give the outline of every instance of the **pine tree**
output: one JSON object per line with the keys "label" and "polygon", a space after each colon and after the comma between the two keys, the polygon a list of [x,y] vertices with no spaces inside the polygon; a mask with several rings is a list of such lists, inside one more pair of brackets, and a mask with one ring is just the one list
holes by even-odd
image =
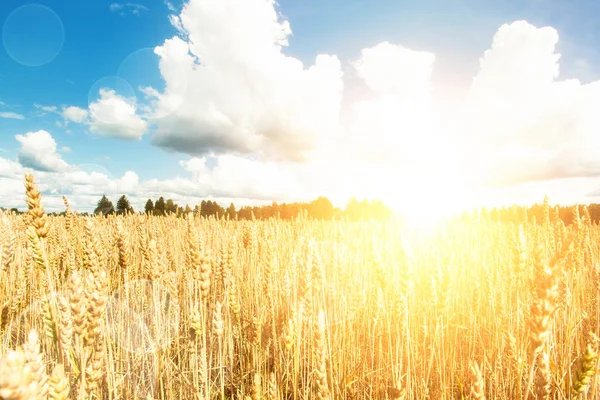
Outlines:
{"label": "pine tree", "polygon": [[166,212],[165,201],[163,197],[161,196],[156,202],[154,206],[154,215],[164,216]]}
{"label": "pine tree", "polygon": [[145,213],[151,215],[153,214],[154,209],[154,205],[151,199],[148,199],[145,205]]}
{"label": "pine tree", "polygon": [[117,213],[120,214],[125,214],[126,212],[132,214],[134,211],[127,198],[125,195],[122,195],[117,202]]}
{"label": "pine tree", "polygon": [[94,211],[95,214],[102,213],[103,215],[114,214],[115,210],[112,202],[104,195],[103,195],[101,199],[98,201],[97,206]]}

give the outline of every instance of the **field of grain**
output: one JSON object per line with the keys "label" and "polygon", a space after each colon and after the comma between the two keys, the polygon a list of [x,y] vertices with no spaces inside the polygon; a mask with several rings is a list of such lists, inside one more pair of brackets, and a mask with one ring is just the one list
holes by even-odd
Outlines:
{"label": "field of grain", "polygon": [[68,208],[66,217],[48,217],[32,177],[28,176],[25,184],[29,212],[24,215],[0,214],[0,399],[446,399],[597,398],[600,249],[600,227],[591,224],[585,214],[575,216],[573,225],[566,227],[549,207],[544,222],[499,223],[480,220],[448,222],[428,231],[412,231],[395,222],[320,222],[301,218],[293,221],[242,221],[136,215],[82,218]]}

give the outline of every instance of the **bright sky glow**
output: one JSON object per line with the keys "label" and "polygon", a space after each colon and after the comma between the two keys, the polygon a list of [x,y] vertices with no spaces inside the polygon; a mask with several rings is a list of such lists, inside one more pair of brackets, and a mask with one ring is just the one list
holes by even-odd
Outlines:
{"label": "bright sky glow", "polygon": [[474,206],[540,202],[547,193],[552,203],[600,202],[600,112],[600,54],[597,49],[600,33],[594,19],[599,7],[593,0],[565,2],[551,0],[501,1],[486,5],[474,0],[462,0],[450,6],[429,0],[420,2],[296,1],[246,0],[118,3],[110,1],[76,2],[49,0],[34,4],[19,0],[0,4],[3,49],[0,58],[0,206],[24,207],[22,180],[24,170],[33,170],[44,193],[48,211],[63,209],[60,195],[67,194],[74,208],[89,212],[102,194],[115,197],[125,193],[139,210],[147,199],[165,195],[180,204],[198,204],[203,198],[239,204],[308,200],[324,194],[341,207],[352,197],[381,198],[395,209],[410,210],[414,216],[441,215]]}

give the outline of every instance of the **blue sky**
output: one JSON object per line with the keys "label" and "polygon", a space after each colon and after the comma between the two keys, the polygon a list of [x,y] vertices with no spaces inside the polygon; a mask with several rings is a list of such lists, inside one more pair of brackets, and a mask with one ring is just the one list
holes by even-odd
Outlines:
{"label": "blue sky", "polygon": [[[64,174],[86,163],[100,166],[116,180],[132,170],[140,183],[157,179],[164,188],[176,177],[203,189],[186,197],[186,189],[172,189],[182,201],[194,202],[203,197],[264,201],[270,196],[282,199],[310,196],[332,186],[325,181],[303,191],[286,192],[270,187],[248,191],[249,184],[232,180],[225,188],[215,183],[213,165],[221,165],[223,175],[237,174],[235,168],[252,169],[290,180],[276,170],[288,170],[303,183],[321,175],[303,171],[302,163],[312,162],[299,149],[314,150],[313,135],[320,144],[321,126],[332,128],[327,115],[290,130],[302,132],[302,137],[278,137],[286,129],[263,120],[266,112],[239,116],[239,108],[254,107],[255,103],[276,107],[277,85],[260,81],[264,76],[253,77],[253,83],[240,81],[261,62],[262,36],[246,40],[232,28],[241,25],[250,31],[269,15],[270,1],[252,0],[253,5],[267,4],[265,13],[246,23],[244,13],[227,18],[234,8],[211,10],[205,0],[163,2],[159,0],[134,2],[41,0],[35,3],[18,0],[0,1],[3,47],[0,51],[0,154],[14,168],[38,168],[49,185],[65,177],[51,173]],[[337,57],[324,63],[320,68],[328,85],[336,81],[336,68],[343,72],[342,87],[316,93],[314,98],[338,100],[343,128],[337,137],[336,149],[350,147],[344,160],[353,160],[356,150],[348,137],[361,134],[352,129],[353,104],[380,94],[354,66],[367,50],[383,42],[435,56],[435,62],[425,84],[435,92],[434,104],[453,111],[471,92],[471,82],[481,69],[479,61],[502,25],[524,20],[534,27],[552,26],[560,36],[554,52],[561,54],[559,79],[578,78],[582,86],[600,78],[600,4],[594,1],[525,0],[488,2],[471,0],[435,1],[281,0],[275,8],[280,15],[277,24],[288,20],[292,34],[287,36],[288,45],[280,49],[271,42],[265,44],[266,54],[272,50],[302,62],[306,72],[320,53]],[[148,86],[165,95],[165,83],[154,48],[175,37],[181,37],[196,58],[213,61],[215,69],[227,70],[242,62],[246,72],[222,78],[231,92],[265,93],[270,99],[242,97],[226,105],[226,96],[210,85],[211,79],[192,75],[190,63],[171,64],[171,83],[177,87],[177,76],[185,76],[186,93],[175,110],[155,124],[140,111],[151,104],[139,88]],[[106,101],[124,99],[134,92],[137,97],[135,113],[128,116],[129,137],[114,131],[120,127],[95,122],[91,104],[99,104],[101,88],[116,90]],[[246,52],[236,45],[222,55],[210,48],[209,29],[199,28],[204,11],[233,25],[230,31],[213,28],[221,47],[237,40],[245,46],[256,45],[258,50]],[[15,136],[44,130],[56,145],[54,157],[63,161],[37,159]],[[395,192],[350,188],[352,178],[330,194],[342,201],[347,195],[395,197]],[[565,173],[542,180],[590,178],[590,173]],[[278,85],[297,76],[282,67]],[[218,114],[232,123],[228,131],[212,119]],[[127,194],[142,203],[139,186],[134,185]],[[414,170],[417,166],[393,163],[393,174],[400,169]],[[596,182],[589,181],[579,196],[589,195]],[[65,117],[64,109],[71,106],[81,117]],[[195,92],[207,91],[201,99],[189,95],[193,79]],[[316,166],[326,166],[331,154],[317,160]],[[82,194],[78,204],[85,209],[90,199]],[[325,106],[302,111],[312,116]],[[412,140],[394,143],[404,147],[414,145]],[[540,197],[544,189],[525,191]],[[54,152],[47,147],[39,146],[38,151]],[[181,16],[180,29],[172,22]],[[221,59],[225,56],[232,60],[229,65]],[[195,119],[195,106],[202,118]],[[242,2],[230,1],[228,8]],[[292,118],[286,114],[278,123]],[[20,206],[22,199],[9,202]],[[358,171],[369,171],[370,164]],[[358,163],[346,167],[350,172]],[[424,189],[417,184],[412,191]],[[145,186],[144,193],[154,193]],[[32,134],[30,145],[37,140]]]}
{"label": "blue sky", "polygon": [[[146,144],[122,142],[87,135],[82,127],[69,127],[70,135],[65,128],[55,127],[56,115],[42,115],[33,104],[50,105],[66,104],[87,107],[89,90],[96,81],[104,77],[116,75],[119,67],[127,56],[139,49],[152,48],[175,33],[168,20],[168,9],[164,3],[155,2],[135,16],[126,10],[125,15],[110,11],[110,2],[81,2],[56,0],[37,2],[52,9],[60,18],[64,27],[64,41],[61,51],[53,61],[39,67],[24,66],[9,57],[6,51],[0,53],[0,99],[9,106],[4,108],[26,116],[26,120],[1,120],[0,135],[9,139],[2,147],[15,157],[18,150],[18,142],[11,140],[15,134],[42,129],[49,131],[60,144],[71,148],[72,152],[64,157],[74,163],[93,162],[100,163],[117,175],[136,165],[148,177],[165,177],[176,169],[175,157]],[[17,7],[32,3],[19,1],[11,1],[0,4],[0,18],[3,22]],[[21,46],[31,49],[30,53],[34,53],[41,46],[23,39]],[[158,66],[153,65],[149,74],[156,73]],[[150,84],[161,85],[159,80]]]}

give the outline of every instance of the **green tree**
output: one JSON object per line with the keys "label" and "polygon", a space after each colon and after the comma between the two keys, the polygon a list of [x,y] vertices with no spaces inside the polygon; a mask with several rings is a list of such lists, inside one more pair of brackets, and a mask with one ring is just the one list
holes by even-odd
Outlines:
{"label": "green tree", "polygon": [[153,214],[154,209],[154,205],[151,199],[148,199],[145,205],[145,213],[150,215]]}
{"label": "green tree", "polygon": [[117,204],[117,214],[123,214],[128,213],[133,214],[134,211],[132,206],[130,204],[128,198],[125,196],[127,195],[123,195],[118,199]]}
{"label": "green tree", "polygon": [[103,215],[114,214],[115,210],[112,202],[104,195],[103,195],[101,199],[98,201],[97,206],[94,211],[95,214],[102,213]]}
{"label": "green tree", "polygon": [[163,216],[165,215],[166,210],[165,201],[163,197],[161,196],[156,202],[154,208],[154,215]]}
{"label": "green tree", "polygon": [[178,208],[177,203],[176,205],[172,199],[168,199],[166,202],[165,206],[165,210],[166,214],[177,214]]}

